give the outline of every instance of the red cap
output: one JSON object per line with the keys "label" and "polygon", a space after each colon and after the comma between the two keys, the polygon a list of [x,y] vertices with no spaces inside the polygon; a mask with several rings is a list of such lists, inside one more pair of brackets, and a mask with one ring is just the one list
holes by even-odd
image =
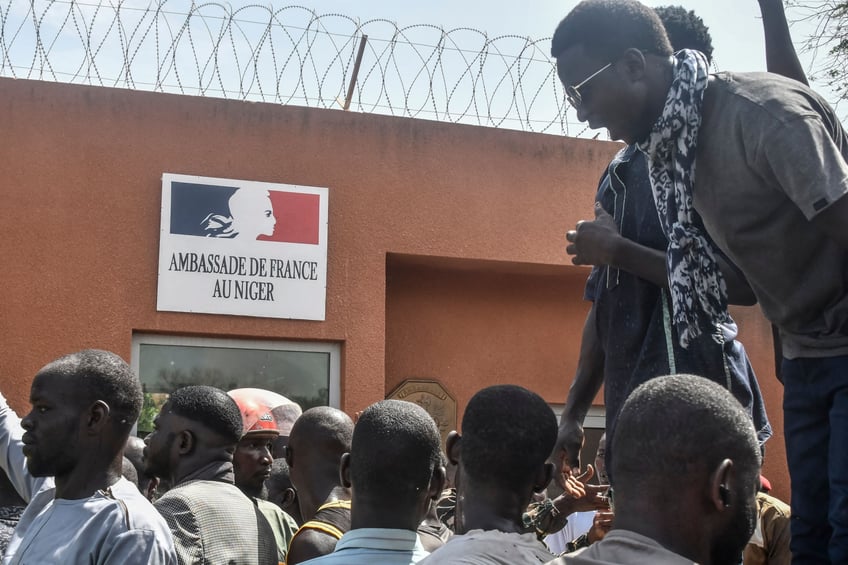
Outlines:
{"label": "red cap", "polygon": [[257,399],[251,392],[252,389],[236,389],[228,392],[228,393],[236,402],[241,412],[243,424],[243,436],[259,433],[268,434],[279,435],[276,422],[271,412],[271,407]]}

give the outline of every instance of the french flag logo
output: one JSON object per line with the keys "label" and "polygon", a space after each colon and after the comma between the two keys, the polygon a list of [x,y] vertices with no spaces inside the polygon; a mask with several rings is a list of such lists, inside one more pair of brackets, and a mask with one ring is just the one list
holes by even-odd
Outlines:
{"label": "french flag logo", "polygon": [[237,187],[173,181],[171,185],[171,204],[170,233],[202,237],[279,242],[319,245],[319,236],[320,195],[315,194],[274,190],[265,190],[254,187]]}

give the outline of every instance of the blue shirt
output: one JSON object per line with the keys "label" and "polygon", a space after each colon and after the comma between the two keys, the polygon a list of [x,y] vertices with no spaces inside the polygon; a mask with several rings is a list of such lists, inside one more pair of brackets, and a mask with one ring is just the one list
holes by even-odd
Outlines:
{"label": "blue shirt", "polygon": [[403,529],[368,528],[359,528],[346,532],[338,542],[333,553],[304,562],[307,565],[409,565],[414,564],[430,555],[422,546],[415,531]]}
{"label": "blue shirt", "polygon": [[[755,375],[741,343],[733,338],[717,339],[715,330],[708,327],[684,349],[679,344],[677,334],[671,322],[671,300],[667,290],[628,272],[607,266],[593,268],[586,286],[585,297],[593,302],[598,339],[604,355],[604,397],[606,409],[607,443],[611,442],[619,412],[625,400],[636,387],[651,379],[662,375],[688,373],[705,377],[727,388],[746,409],[751,417],[761,443],[771,436],[772,431],[767,418],[763,401]],[[668,243],[661,226],[653,197],[645,156],[632,145],[617,154],[602,177],[596,200],[613,218],[622,236],[649,248],[666,251]]]}

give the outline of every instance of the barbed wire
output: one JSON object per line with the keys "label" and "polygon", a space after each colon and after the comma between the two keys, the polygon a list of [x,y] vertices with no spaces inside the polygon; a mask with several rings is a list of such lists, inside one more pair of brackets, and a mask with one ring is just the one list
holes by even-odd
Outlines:
{"label": "barbed wire", "polygon": [[400,27],[384,18],[362,22],[340,13],[318,14],[308,7],[293,5],[277,8],[253,3],[235,9],[219,1],[186,4],[178,0],[0,0],[0,76],[327,108],[341,108],[354,72],[354,62],[363,36],[367,36],[350,106],[356,111],[568,135],[589,135],[586,127],[569,121],[570,111],[548,51],[551,39],[534,39],[513,35],[489,37],[485,32],[470,28],[445,29],[427,24]]}

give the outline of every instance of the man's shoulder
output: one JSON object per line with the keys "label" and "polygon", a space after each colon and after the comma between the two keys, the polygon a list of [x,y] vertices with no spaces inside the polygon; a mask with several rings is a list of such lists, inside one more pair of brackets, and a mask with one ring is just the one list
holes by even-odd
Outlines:
{"label": "man's shoulder", "polygon": [[269,501],[259,498],[254,498],[258,508],[264,514],[285,517],[289,517],[280,507],[273,503]]}
{"label": "man's shoulder", "polygon": [[620,530],[613,530],[602,540],[588,547],[563,556],[554,561],[551,565],[606,565],[618,563],[627,563],[631,565],[695,565],[692,561],[668,550],[654,540],[631,531]]}
{"label": "man's shoulder", "polygon": [[219,505],[228,503],[233,500],[251,504],[250,499],[233,484],[222,481],[214,481],[199,480],[190,481],[177,485],[161,496],[153,505],[157,507],[160,502],[182,500],[190,503]]}
{"label": "man's shoulder", "polygon": [[21,519],[9,549],[14,554],[26,555],[30,561],[52,562],[56,554],[66,555],[68,562],[78,562],[91,556],[108,554],[115,555],[137,552],[143,553],[136,562],[171,563],[174,557],[173,542],[165,521],[132,483],[122,478],[117,483],[81,499],[55,499],[53,490],[43,491],[37,495]]}
{"label": "man's shoulder", "polygon": [[138,529],[159,532],[168,532],[167,525],[161,515],[155,508],[152,503],[143,496],[135,485],[122,477],[118,482],[105,491],[107,499],[114,500],[113,511],[117,512],[119,517],[123,519],[128,530]]}
{"label": "man's shoulder", "polygon": [[294,519],[277,505],[269,501],[257,498],[255,501],[260,512],[270,521],[273,528],[274,526],[274,521],[287,526],[292,532],[297,530],[298,526]]}
{"label": "man's shoulder", "polygon": [[773,124],[780,125],[801,118],[819,117],[828,122],[834,120],[836,116],[834,111],[823,97],[802,83],[773,73],[761,72],[742,73],[723,72],[712,75],[704,99],[707,116],[711,113],[710,108],[717,108],[721,115],[734,115],[753,122],[760,122],[765,127]]}
{"label": "man's shoulder", "polygon": [[534,534],[523,534],[504,532],[493,530],[473,530],[461,535],[452,537],[445,545],[435,551],[420,563],[428,565],[451,563],[474,565],[479,564],[499,564],[545,563],[555,558],[553,554],[540,542],[536,538]]}
{"label": "man's shoulder", "polygon": [[790,506],[781,500],[768,494],[762,492],[757,494],[757,500],[760,507],[760,515],[769,517],[767,519],[788,519],[791,515],[791,510]]}
{"label": "man's shoulder", "polygon": [[185,512],[198,513],[206,511],[241,513],[248,511],[253,512],[253,502],[234,485],[222,481],[202,480],[195,480],[177,486],[164,493],[154,504],[155,508],[164,514],[175,512]]}

